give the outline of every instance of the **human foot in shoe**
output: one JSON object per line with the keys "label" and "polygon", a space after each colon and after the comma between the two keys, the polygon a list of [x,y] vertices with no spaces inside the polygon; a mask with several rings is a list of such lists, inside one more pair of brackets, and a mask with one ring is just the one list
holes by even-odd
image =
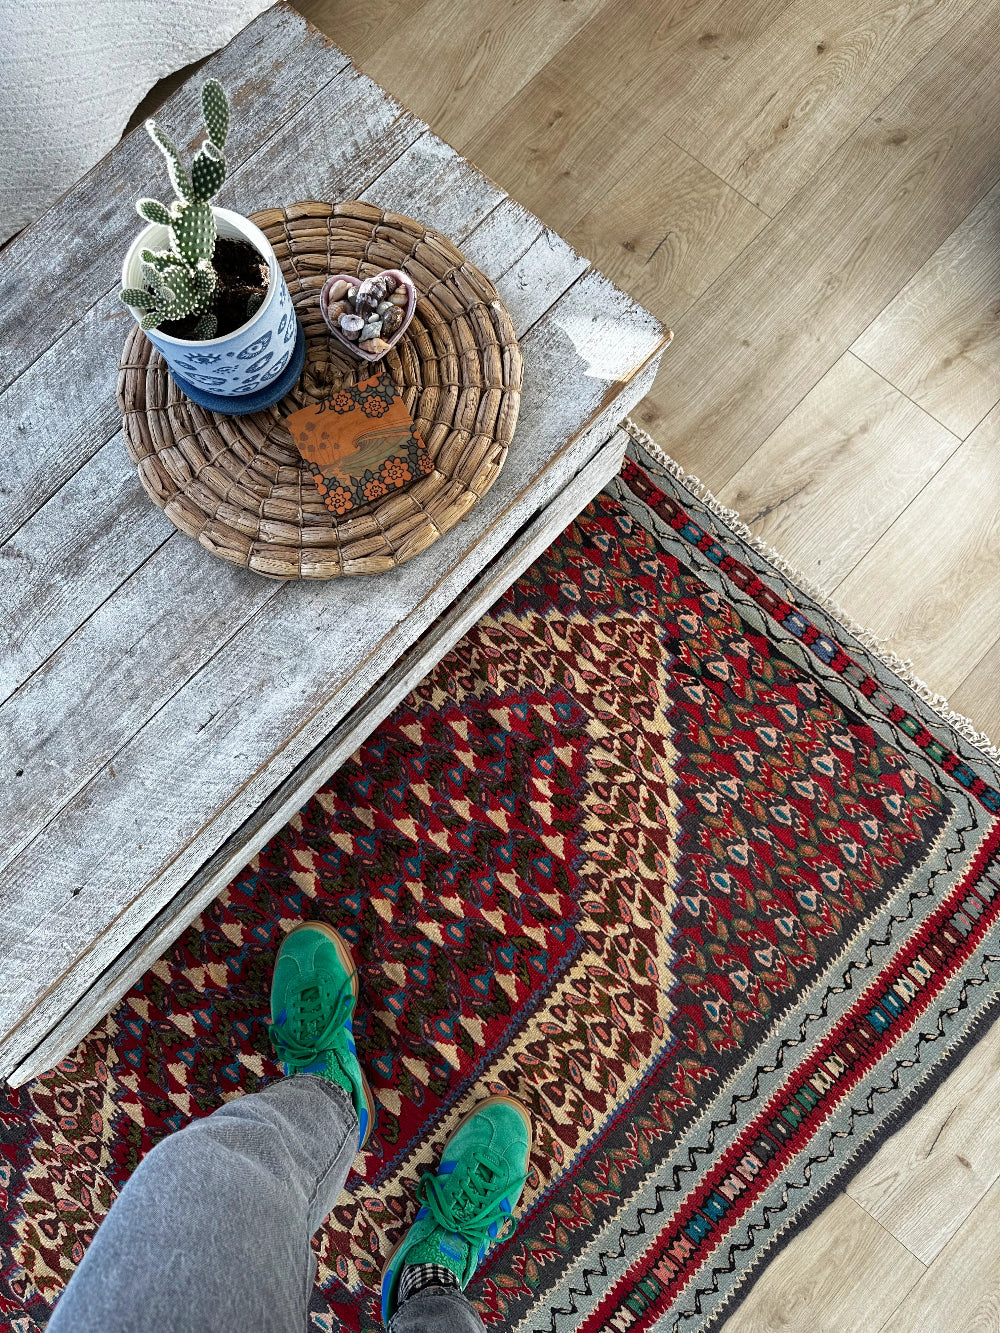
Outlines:
{"label": "human foot in shoe", "polygon": [[270,1040],[279,1059],[283,1060],[285,1074],[314,1073],[347,1090],[359,1119],[359,1149],[364,1146],[374,1120],[374,1100],[358,1062],[352,1030],[352,1017],[358,993],[357,975],[349,949],[336,931],[322,922],[308,921],[294,926],[280,945],[272,979]]}
{"label": "human foot in shoe", "polygon": [[462,1121],[446,1143],[437,1173],[423,1173],[417,1192],[421,1206],[407,1234],[389,1259],[382,1278],[382,1317],[387,1326],[399,1303],[400,1278],[404,1268],[415,1265],[433,1265],[447,1269],[457,1277],[457,1285],[464,1289],[494,1244],[508,1238],[516,1228],[512,1214],[520,1197],[526,1177],[531,1147],[531,1123],[527,1110],[513,1098],[495,1095],[478,1104]]}

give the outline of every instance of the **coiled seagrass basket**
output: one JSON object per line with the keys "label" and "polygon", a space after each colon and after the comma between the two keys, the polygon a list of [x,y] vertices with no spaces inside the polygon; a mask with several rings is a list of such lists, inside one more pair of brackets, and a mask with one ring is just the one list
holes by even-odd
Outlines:
{"label": "coiled seagrass basket", "polygon": [[[275,578],[323,578],[384,572],[409,561],[466,516],[494,482],[504,462],[517,419],[523,364],[511,321],[491,282],[445,237],[414,220],[357,200],[334,205],[308,201],[251,215],[275,249],[307,340],[306,364],[296,389],[274,407],[250,416],[228,418],[194,404],[176,387],[161,356],[136,325],[128,336],[121,359],[118,390],[127,448],[148,494],[178,528],[223,559]],[[284,416],[384,367],[390,372],[434,463],[434,471],[409,486],[339,518],[326,508],[284,425]],[[388,267],[408,272],[419,292],[415,315],[401,342],[375,367],[356,361],[334,341],[322,319],[317,298],[328,274],[342,272],[368,276]]]}

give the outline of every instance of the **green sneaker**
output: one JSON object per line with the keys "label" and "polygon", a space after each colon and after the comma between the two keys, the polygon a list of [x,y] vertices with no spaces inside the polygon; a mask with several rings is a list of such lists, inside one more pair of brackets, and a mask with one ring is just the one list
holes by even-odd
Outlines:
{"label": "green sneaker", "polygon": [[464,1118],[445,1145],[437,1174],[423,1173],[417,1192],[422,1205],[411,1227],[389,1259],[382,1276],[382,1317],[386,1326],[396,1311],[399,1280],[404,1266],[415,1264],[438,1264],[453,1271],[464,1289],[491,1248],[511,1235],[516,1227],[512,1216],[525,1182],[532,1141],[531,1123],[527,1110],[511,1097],[500,1095],[483,1100]]}
{"label": "green sneaker", "polygon": [[318,1074],[344,1088],[351,1098],[359,1120],[359,1149],[364,1146],[374,1120],[374,1099],[358,1062],[352,1028],[352,1017],[358,993],[357,975],[348,947],[335,930],[321,922],[311,921],[298,924],[289,931],[278,951],[272,979],[270,1040],[278,1057],[284,1061],[284,1075],[303,1072]]}

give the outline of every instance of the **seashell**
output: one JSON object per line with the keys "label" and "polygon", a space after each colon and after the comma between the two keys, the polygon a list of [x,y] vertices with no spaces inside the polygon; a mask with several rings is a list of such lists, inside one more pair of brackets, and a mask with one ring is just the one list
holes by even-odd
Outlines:
{"label": "seashell", "polygon": [[[320,295],[321,311],[335,337],[355,353],[373,361],[382,357],[399,341],[409,321],[416,293],[410,278],[381,271],[364,278],[347,274],[331,275]],[[348,289],[341,300],[332,300],[329,292],[340,291],[345,283]]]}
{"label": "seashell", "polygon": [[399,328],[402,325],[404,314],[403,310],[399,307],[390,305],[389,309],[383,318],[381,332],[383,337],[391,337]]}
{"label": "seashell", "polygon": [[362,281],[357,291],[357,301],[359,306],[363,304],[372,308],[376,308],[379,302],[385,299],[386,291],[384,283],[381,277],[375,276]]}
{"label": "seashell", "polygon": [[328,300],[332,308],[333,303],[343,301],[353,289],[352,284],[344,280],[340,280],[333,285],[328,294]]}

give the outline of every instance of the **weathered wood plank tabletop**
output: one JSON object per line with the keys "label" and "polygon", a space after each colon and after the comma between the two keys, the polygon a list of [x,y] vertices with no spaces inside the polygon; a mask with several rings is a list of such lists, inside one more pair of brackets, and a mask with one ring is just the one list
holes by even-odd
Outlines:
{"label": "weathered wood plank tabletop", "polygon": [[514,321],[524,358],[523,395],[515,439],[499,479],[468,519],[408,565],[385,575],[312,584],[277,583],[214,559],[152,507],[125,452],[115,391],[118,356],[130,324],[117,296],[120,259],[137,226],[133,202],[160,178],[162,162],[144,132],[130,134],[55,206],[0,254],[0,403],[6,447],[0,482],[0,1075],[17,1085],[54,1064],[88,1032],[215,895],[617,470],[625,443],[617,424],[648,389],[669,336],[661,326],[369,79],[292,9],[280,4],[263,14],[170,99],[158,118],[190,147],[201,139],[196,86],[210,75],[227,87],[235,112],[229,175],[222,204],[245,213],[306,199],[360,198],[420,219],[450,237],[495,283]]}

